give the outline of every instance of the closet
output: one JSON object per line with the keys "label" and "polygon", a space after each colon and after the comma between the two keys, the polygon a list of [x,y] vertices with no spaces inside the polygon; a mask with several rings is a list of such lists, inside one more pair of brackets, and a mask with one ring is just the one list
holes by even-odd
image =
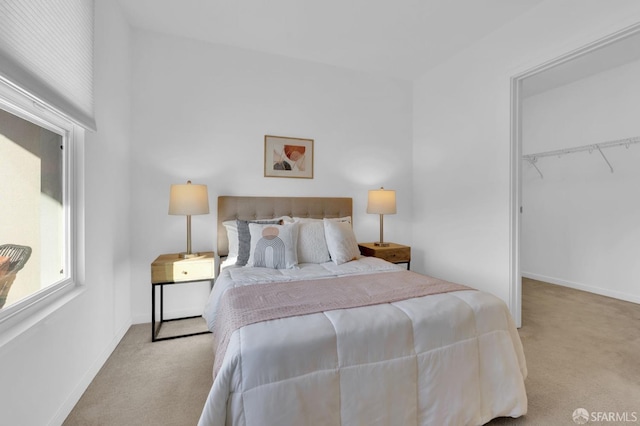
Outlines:
{"label": "closet", "polygon": [[[624,45],[613,44],[600,49],[590,62],[582,56],[576,64],[552,72],[563,76],[554,79],[552,75],[536,75],[524,80],[521,114],[522,131],[520,261],[522,276],[640,303],[640,150],[640,57],[640,35],[623,40]],[[540,83],[546,78],[549,84]]]}

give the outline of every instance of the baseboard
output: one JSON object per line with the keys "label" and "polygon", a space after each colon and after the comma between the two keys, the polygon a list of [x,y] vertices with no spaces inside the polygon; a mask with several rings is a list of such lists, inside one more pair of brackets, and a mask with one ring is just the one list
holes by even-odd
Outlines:
{"label": "baseboard", "polygon": [[53,426],[62,425],[90,384],[108,359],[131,326],[131,321],[130,321],[118,331],[110,343],[95,361],[89,369],[83,376],[79,383],[58,410],[48,425]]}
{"label": "baseboard", "polygon": [[636,295],[600,287],[578,283],[561,279],[528,272],[521,272],[522,277],[536,280],[567,287],[592,293],[608,297],[640,304],[640,295]]}

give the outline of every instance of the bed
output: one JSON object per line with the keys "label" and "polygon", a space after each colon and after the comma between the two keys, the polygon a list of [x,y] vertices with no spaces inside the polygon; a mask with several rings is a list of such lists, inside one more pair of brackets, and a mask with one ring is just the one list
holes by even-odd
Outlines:
{"label": "bed", "polygon": [[223,197],[218,198],[218,252],[224,261],[203,315],[214,337],[214,380],[199,421],[200,426],[306,425],[482,425],[497,417],[518,417],[527,413],[527,399],[524,383],[527,371],[523,350],[515,325],[504,302],[488,293],[407,271],[404,267],[353,252],[352,200],[348,198],[276,197]]}

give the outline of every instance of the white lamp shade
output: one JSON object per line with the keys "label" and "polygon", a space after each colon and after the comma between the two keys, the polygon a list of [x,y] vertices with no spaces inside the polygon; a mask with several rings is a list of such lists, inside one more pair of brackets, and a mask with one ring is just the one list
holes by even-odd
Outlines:
{"label": "white lamp shade", "polygon": [[190,181],[186,184],[175,184],[171,185],[170,194],[169,215],[197,215],[209,213],[209,207],[207,186],[202,184],[191,184]]}
{"label": "white lamp shade", "polygon": [[383,187],[378,190],[369,190],[368,195],[367,213],[378,214],[396,214],[396,194],[395,190],[385,190]]}

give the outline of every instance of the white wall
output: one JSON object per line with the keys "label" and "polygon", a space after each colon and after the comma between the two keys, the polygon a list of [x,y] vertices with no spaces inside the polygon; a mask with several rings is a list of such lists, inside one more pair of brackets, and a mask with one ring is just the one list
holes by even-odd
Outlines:
{"label": "white wall", "polygon": [[[193,251],[212,250],[215,246],[217,199],[218,195],[309,196],[353,196],[355,231],[360,241],[375,241],[379,235],[378,216],[365,214],[367,191],[381,186],[398,191],[398,215],[385,217],[385,240],[411,244],[411,84],[314,63],[140,31],[134,33],[133,56],[133,101],[132,218],[132,308],[135,322],[150,322],[150,264],[158,254],[184,251],[186,243],[185,217],[167,215],[169,187],[171,183],[184,183],[187,179],[208,185],[212,214],[192,217]],[[263,173],[264,138],[266,134],[314,139],[314,179],[264,178]],[[202,313],[209,286],[201,285],[167,288],[166,312],[174,316]]]}
{"label": "white wall", "polygon": [[[543,174],[543,179],[529,163],[523,164],[522,267],[522,274],[529,277],[640,303],[640,263],[638,259],[640,243],[640,227],[638,223],[640,176],[640,145],[631,145],[627,150],[623,147],[602,150],[614,169],[613,174],[598,151],[577,153],[558,157],[540,158],[536,164]],[[640,60],[526,99],[523,103],[523,154],[530,154],[640,136],[640,121],[638,117],[640,93]]]}
{"label": "white wall", "polygon": [[413,264],[416,270],[490,291],[508,302],[510,298],[510,237],[509,233],[510,201],[510,78],[531,68],[614,32],[640,20],[640,3],[633,1],[604,2],[571,0],[562,2],[546,1],[426,74],[415,82],[413,119],[414,139],[413,197],[414,201]]}
{"label": "white wall", "polygon": [[84,287],[79,295],[10,341],[0,347],[0,410],[2,417],[0,423],[10,425],[32,425],[61,424],[130,325],[129,199],[129,174],[130,88],[129,29],[115,2],[107,0],[96,0],[95,66],[95,96],[98,133],[87,133],[85,144],[85,240],[86,250]]}

